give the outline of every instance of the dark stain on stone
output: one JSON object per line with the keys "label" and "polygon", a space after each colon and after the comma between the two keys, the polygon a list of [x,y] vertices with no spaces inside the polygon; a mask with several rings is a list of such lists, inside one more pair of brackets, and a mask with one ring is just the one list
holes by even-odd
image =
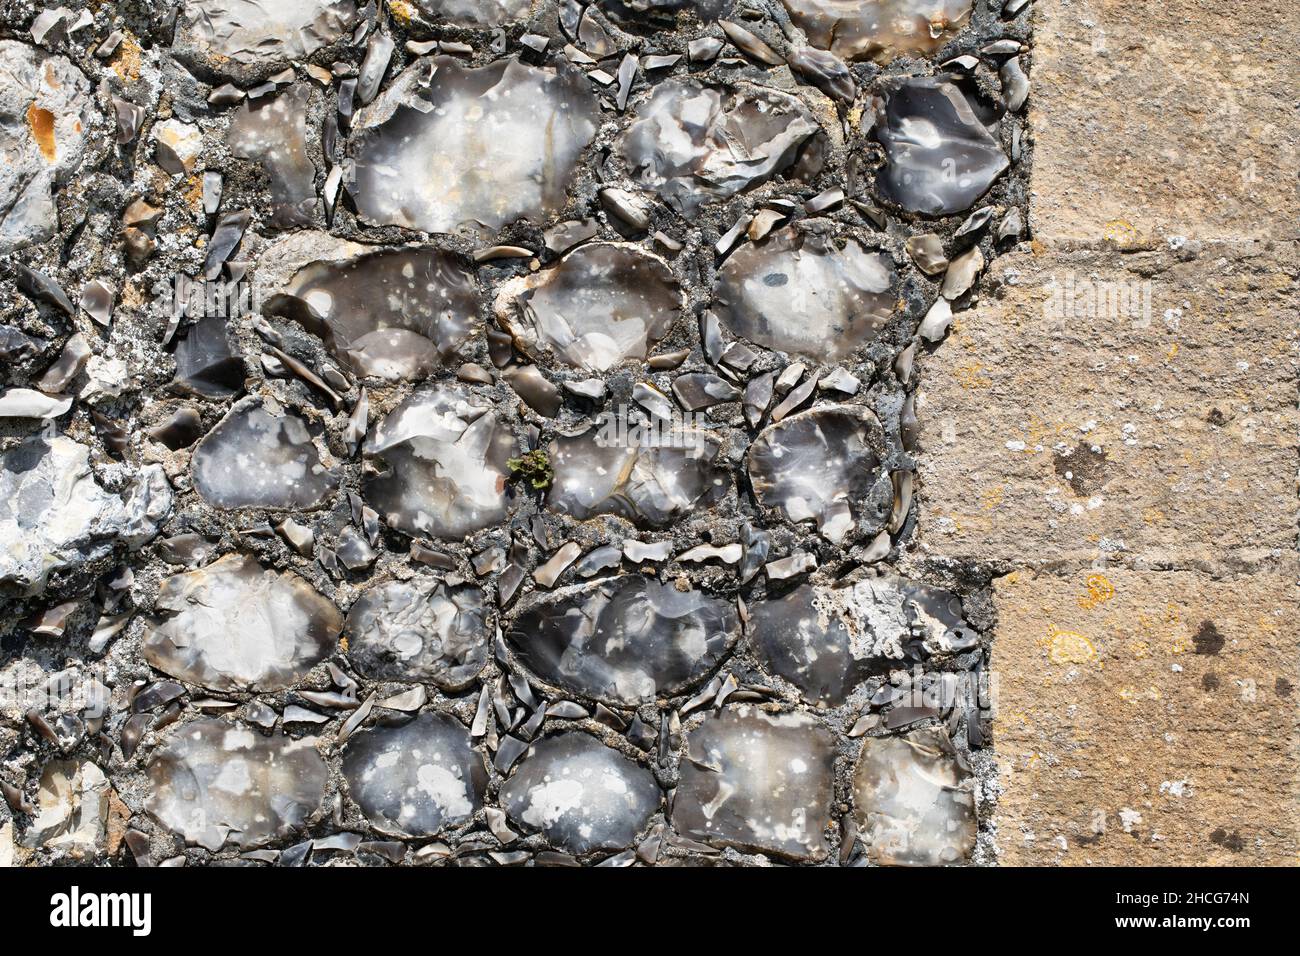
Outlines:
{"label": "dark stain on stone", "polygon": [[1281,697],[1290,697],[1294,689],[1292,683],[1287,679],[1283,677],[1277,677],[1274,688],[1277,695]]}
{"label": "dark stain on stone", "polygon": [[1208,836],[1211,842],[1235,853],[1240,852],[1244,849],[1245,843],[1239,832],[1235,830],[1230,834],[1223,828],[1217,828]]}
{"label": "dark stain on stone", "polygon": [[1057,452],[1054,456],[1054,468],[1057,474],[1068,483],[1076,495],[1084,496],[1091,495],[1102,487],[1106,480],[1108,458],[1103,450],[1097,449],[1086,443],[1081,442],[1074,449],[1067,452]]}
{"label": "dark stain on stone", "polygon": [[1103,834],[1099,833],[1094,833],[1087,836],[1077,835],[1073,838],[1077,846],[1091,846],[1100,843]]}
{"label": "dark stain on stone", "polygon": [[1207,691],[1212,691],[1217,690],[1220,686],[1220,681],[1215,673],[1209,672],[1202,677],[1201,684],[1202,688]]}
{"label": "dark stain on stone", "polygon": [[1209,412],[1206,417],[1206,421],[1210,424],[1216,427],[1220,427],[1227,423],[1227,418],[1220,409],[1216,407]]}
{"label": "dark stain on stone", "polygon": [[1225,639],[1212,621],[1204,621],[1193,638],[1195,654],[1206,655],[1218,655],[1225,644]]}

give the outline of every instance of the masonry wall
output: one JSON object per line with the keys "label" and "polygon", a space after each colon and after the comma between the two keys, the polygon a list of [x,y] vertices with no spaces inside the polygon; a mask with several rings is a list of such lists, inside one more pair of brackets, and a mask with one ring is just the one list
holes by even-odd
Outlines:
{"label": "masonry wall", "polygon": [[1035,147],[1030,210],[1033,243],[993,263],[983,298],[921,369],[921,546],[933,553],[994,566],[997,619],[991,662],[1000,687],[994,731],[1000,778],[995,824],[1000,863],[1042,865],[1294,865],[1297,852],[1296,404],[1297,312],[1296,122],[1288,100],[1298,72],[1280,24],[1296,20],[1281,4],[1037,2],[1031,123]]}

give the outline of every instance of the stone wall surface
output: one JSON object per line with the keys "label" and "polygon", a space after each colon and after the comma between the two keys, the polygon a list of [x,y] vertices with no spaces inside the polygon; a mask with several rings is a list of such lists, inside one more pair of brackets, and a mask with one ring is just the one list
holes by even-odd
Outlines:
{"label": "stone wall surface", "polygon": [[1296,862],[1297,231],[1294,12],[1280,4],[1082,0],[181,0],[177,3],[0,1],[0,866],[898,866]]}
{"label": "stone wall surface", "polygon": [[1300,80],[1300,68],[1290,50],[1295,23],[1295,10],[1278,1],[1227,5],[1208,0],[1121,2],[1117,0],[1050,0],[1036,3],[1035,90],[1030,114],[1035,140],[1035,173],[1030,209],[1034,234],[1040,241],[1094,243],[1106,237],[1137,244],[1157,244],[1172,236],[1209,240],[1300,238],[1295,208],[1295,173],[1300,140],[1291,92]]}
{"label": "stone wall surface", "polygon": [[1035,151],[1030,204],[1034,241],[993,264],[984,295],[921,369],[921,547],[934,555],[978,561],[1001,569],[993,588],[997,617],[991,665],[999,685],[994,729],[1001,788],[994,816],[1000,863],[1012,865],[1296,865],[1298,845],[1296,474],[1297,458],[1297,125],[1290,101],[1298,70],[1279,25],[1295,21],[1295,12],[1278,4],[1101,3],[1038,0],[1031,114]]}

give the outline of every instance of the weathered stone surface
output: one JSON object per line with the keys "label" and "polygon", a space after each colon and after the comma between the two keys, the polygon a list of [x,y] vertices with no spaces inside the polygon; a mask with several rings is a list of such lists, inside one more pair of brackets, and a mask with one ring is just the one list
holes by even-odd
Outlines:
{"label": "weathered stone surface", "polygon": [[933,54],[956,34],[970,19],[972,0],[824,0],[781,0],[794,24],[806,33],[809,43],[849,60],[871,59],[885,64],[902,54]]}
{"label": "weathered stone surface", "polygon": [[581,856],[599,850],[617,850],[630,846],[662,802],[662,793],[651,771],[584,732],[570,732],[544,738],[533,744],[501,788],[501,803],[511,819],[527,831],[540,831],[553,846]]}
{"label": "weathered stone surface", "polygon": [[751,607],[747,634],[766,670],[793,683],[810,703],[820,706],[838,706],[843,704],[855,686],[870,675],[870,659],[851,653],[849,634],[838,617],[819,610],[814,604],[816,593],[811,585],[802,585],[783,597],[757,602]]}
{"label": "weathered stone surface", "polygon": [[319,244],[320,259],[304,264],[268,302],[266,310],[292,317],[323,338],[328,349],[359,375],[394,380],[419,380],[456,359],[477,325],[478,288],[472,273],[454,256],[429,246],[377,250],[349,243],[323,242]]}
{"label": "weathered stone surface", "polygon": [[633,440],[619,441],[592,430],[577,436],[555,438],[546,449],[556,474],[545,503],[550,510],[583,520],[600,515],[617,515],[645,528],[663,527],[694,509],[705,509],[725,496],[731,485],[727,472],[714,464],[721,446],[713,435],[700,431],[685,431],[692,447],[643,446]]}
{"label": "weathered stone surface", "polygon": [[141,651],[146,661],[166,674],[215,690],[280,691],[293,685],[331,653],[343,624],[342,615],[332,603],[295,575],[272,571],[246,555],[228,555],[202,569],[169,577],[163,583],[155,608],[164,616],[149,629]]}
{"label": "weathered stone surface", "polygon": [[889,82],[877,110],[875,135],[884,149],[886,163],[876,173],[876,190],[879,196],[909,211],[935,216],[964,212],[971,208],[1009,166],[1009,161],[991,130],[970,89],[944,78],[921,77]]}
{"label": "weathered stone surface", "polygon": [[127,515],[121,499],[101,489],[89,466],[89,448],[60,435],[51,439],[32,438],[0,455],[0,583],[31,595],[43,590],[50,573],[104,557],[112,550],[114,539],[122,532]]}
{"label": "weathered stone surface", "polygon": [[482,805],[487,782],[487,773],[482,755],[471,749],[471,739],[465,726],[449,715],[426,712],[399,727],[377,727],[357,733],[349,743],[343,757],[343,772],[350,794],[376,829],[391,836],[431,836],[446,828],[467,822]]}
{"label": "weathered stone surface", "polygon": [[1295,762],[1298,744],[1295,637],[1297,563],[1290,554],[1275,567],[1250,573],[1214,576],[1191,570],[1133,571],[1116,568],[1038,574],[1022,571],[997,580],[995,596],[999,624],[991,655],[1000,690],[994,727],[1001,786],[995,821],[1001,863],[1013,865],[1293,865],[1300,847]]}
{"label": "weathered stone surface", "polygon": [[663,260],[631,244],[593,243],[571,251],[552,268],[504,283],[494,306],[499,320],[523,350],[536,359],[549,354],[562,364],[602,373],[625,359],[645,359],[649,349],[666,335],[679,318],[685,303],[678,283]]}
{"label": "weathered stone surface", "polygon": [[747,634],[766,670],[791,682],[809,703],[823,707],[843,706],[854,687],[871,674],[894,668],[903,660],[918,661],[929,655],[967,649],[973,645],[975,634],[964,622],[960,599],[951,592],[887,574],[838,589],[804,584],[785,596],[751,604]]}
{"label": "weathered stone surface", "polygon": [[0,166],[0,256],[26,245],[50,237],[57,225],[54,192],[70,180],[85,157],[90,134],[99,120],[89,81],[79,68],[64,56],[53,55],[22,42],[0,39],[0,137],[0,152],[5,160]]}
{"label": "weathered stone surface", "polygon": [[92,857],[103,848],[111,787],[106,776],[98,766],[87,760],[51,760],[43,769],[35,802],[35,815],[24,835],[24,845],[30,848],[44,847],[80,859]]}
{"label": "weathered stone surface", "polygon": [[226,399],[241,393],[244,389],[246,371],[242,358],[235,354],[231,346],[226,319],[215,316],[204,316],[188,328],[178,342],[175,351],[176,373],[170,387],[178,393],[209,399]]}
{"label": "weathered stone surface", "polygon": [[[1211,18],[1196,0],[1115,4],[1084,0],[1036,4],[1030,123],[1035,131],[1034,175],[1029,218],[1033,234],[1045,242],[1102,241],[1141,245],[1175,236],[1203,239],[1300,238],[1300,220],[1294,214],[1294,179],[1300,136],[1294,121],[1292,92],[1300,80],[1300,70],[1288,32],[1277,27],[1294,16],[1290,6],[1277,0],[1234,7],[1226,18]],[[1152,30],[1154,22],[1181,24],[1178,29]]]}
{"label": "weathered stone surface", "polygon": [[207,502],[220,509],[259,508],[277,509],[321,507],[338,484],[337,471],[324,465],[306,422],[291,413],[267,407],[259,398],[249,398],[237,405],[200,443],[193,456],[194,487]]}
{"label": "weathered stone surface", "polygon": [[671,79],[656,85],[648,100],[637,107],[634,121],[619,140],[619,149],[634,178],[683,215],[693,218],[705,204],[724,199],[782,175],[790,179],[811,178],[821,167],[820,142],[826,139],[812,111],[797,97],[778,90],[744,84],[735,91],[702,85],[691,80]]}
{"label": "weathered stone surface", "polygon": [[323,802],[328,771],[312,737],[293,740],[278,734],[267,738],[247,725],[206,718],[179,726],[153,757],[147,770],[152,789],[145,806],[157,820],[187,841],[215,852],[229,841],[245,851],[287,838],[309,821]]}
{"label": "weathered stone surface", "polygon": [[504,25],[528,16],[537,0],[412,0],[419,14],[435,22],[448,24],[454,26],[480,28]]}
{"label": "weathered stone surface", "polygon": [[832,768],[835,738],[810,715],[799,712],[773,714],[748,705],[726,707],[710,715],[688,733],[688,754],[681,766],[681,780],[673,803],[672,826],[683,835],[717,845],[770,853],[796,860],[821,860],[828,852],[826,833],[834,797]]}
{"label": "weathered stone surface", "polygon": [[1300,258],[1292,248],[1245,243],[1196,247],[1194,256],[1175,252],[1014,254],[996,260],[987,279],[992,294],[963,316],[945,346],[923,360],[919,397],[921,502],[919,541],[931,553],[1009,562],[1091,561],[1099,557],[1201,566],[1262,562],[1294,546],[1297,358],[1292,314]]}
{"label": "weathered stone surface", "polygon": [[900,737],[866,738],[853,777],[853,797],[858,827],[870,858],[881,865],[932,866],[965,862],[974,849],[976,836],[974,781],[965,758],[957,752],[943,727],[922,728]]}
{"label": "weathered stone surface", "polygon": [[824,406],[785,419],[761,433],[751,446],[746,463],[757,502],[793,523],[811,520],[828,540],[841,544],[850,534],[877,530],[886,513],[886,504],[876,492],[882,481],[879,456],[880,424],[871,411],[859,406]]}
{"label": "weathered stone surface", "polygon": [[355,0],[184,0],[177,15],[173,52],[182,61],[198,69],[241,83],[249,83],[282,69],[292,61],[302,59],[348,35],[358,21]]}
{"label": "weathered stone surface", "polygon": [[689,13],[706,24],[729,12],[733,5],[733,0],[596,0],[596,5],[623,28],[634,30],[672,30],[682,14]]}
{"label": "weathered stone surface", "polygon": [[[579,157],[596,133],[596,101],[585,78],[567,65],[558,72],[507,59],[474,69],[447,55],[413,63],[358,115],[349,149],[351,164],[346,183],[361,215],[371,222],[441,233],[463,231],[482,237],[519,218],[538,222],[561,209]],[[436,79],[426,82],[432,68]]]}
{"label": "weathered stone surface", "polygon": [[233,156],[258,162],[269,176],[271,207],[266,211],[265,222],[273,228],[284,229],[310,224],[316,200],[315,179],[316,169],[309,154],[306,129],[307,109],[310,93],[307,83],[297,83],[273,97],[264,97],[245,102],[234,115],[226,138]]}
{"label": "weathered stone surface", "polygon": [[540,678],[577,694],[617,704],[638,704],[683,692],[706,679],[739,636],[739,622],[733,605],[693,590],[684,590],[636,574],[566,590],[553,601],[535,606],[517,616],[506,637],[516,656]]}
{"label": "weathered stone surface", "polygon": [[410,534],[422,533],[443,538],[460,538],[504,519],[511,499],[506,483],[510,473],[508,465],[517,441],[489,403],[458,386],[445,385],[415,392],[398,406],[367,438],[364,449],[379,471],[364,484],[365,498],[381,513],[390,526]]}
{"label": "weathered stone surface", "polygon": [[484,613],[483,590],[471,585],[450,586],[437,580],[416,578],[410,581],[389,581],[366,590],[348,612],[345,629],[349,656],[361,674],[375,679],[405,681],[428,681],[449,692],[463,688],[481,671],[488,658],[488,633]]}
{"label": "weathered stone surface", "polygon": [[831,238],[787,229],[774,234],[763,242],[746,245],[731,255],[719,270],[714,291],[714,308],[720,320],[736,335],[766,347],[827,362],[841,361],[859,346],[874,339],[893,311],[896,301],[893,289],[898,277],[888,256],[867,252],[855,238],[837,242]]}

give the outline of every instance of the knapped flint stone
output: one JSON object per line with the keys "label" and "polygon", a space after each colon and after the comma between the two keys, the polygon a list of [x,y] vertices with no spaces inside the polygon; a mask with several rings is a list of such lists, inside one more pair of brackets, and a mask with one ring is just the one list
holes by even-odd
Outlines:
{"label": "knapped flint stone", "polygon": [[765,669],[795,685],[808,703],[820,707],[837,707],[843,705],[854,688],[870,675],[872,658],[853,653],[862,646],[852,644],[848,631],[838,617],[814,605],[817,590],[805,584],[781,598],[755,602],[749,608],[748,636]]}
{"label": "knapped flint stone", "polygon": [[28,358],[40,351],[44,346],[44,340],[28,335],[13,326],[0,324],[0,361],[16,363]]}
{"label": "knapped flint stone", "polygon": [[417,391],[407,398],[370,434],[362,448],[380,471],[364,481],[363,496],[385,519],[390,526],[411,535],[424,534],[447,539],[459,539],[504,520],[512,498],[506,483],[511,473],[508,464],[516,449],[516,439],[489,402],[456,385],[442,385]]}
{"label": "knapped flint stone", "polygon": [[89,465],[90,449],[62,435],[49,439],[34,437],[0,454],[0,583],[29,596],[44,590],[50,573],[105,558],[126,526],[127,513],[122,500],[99,487]]}
{"label": "knapped flint stone", "polygon": [[576,248],[551,268],[506,282],[498,295],[495,307],[499,320],[523,352],[538,360],[547,353],[566,365],[590,371],[604,372],[626,359],[645,359],[650,348],[666,335],[679,318],[685,305],[681,290],[669,267],[658,257],[627,244],[595,243]]}
{"label": "knapped flint stone", "polygon": [[875,448],[880,439],[880,425],[871,412],[861,406],[824,406],[788,417],[764,430],[752,444],[747,457],[747,468],[757,501],[794,524],[811,519],[825,538],[835,544],[843,543],[851,533],[875,530],[885,515],[872,512],[868,499],[881,476],[879,458]]}
{"label": "knapped flint stone", "polygon": [[805,31],[809,43],[849,60],[871,59],[884,64],[903,54],[926,55],[936,52],[969,22],[973,0],[782,0],[795,26]]}
{"label": "knapped flint stone", "polygon": [[853,776],[855,818],[870,859],[881,865],[932,866],[958,863],[967,860],[975,847],[976,831],[972,773],[964,757],[956,751],[943,727],[926,727],[901,736],[867,738]]}
{"label": "knapped flint stone", "polygon": [[177,15],[172,51],[178,60],[195,70],[234,81],[242,85],[248,85],[347,37],[358,22],[355,0],[184,0]]}
{"label": "knapped flint stone", "polygon": [[426,712],[399,727],[381,726],[361,731],[352,737],[343,754],[342,769],[349,793],[373,826],[383,834],[401,837],[433,836],[446,828],[467,822],[482,806],[488,778],[483,756],[473,750],[468,729],[450,715]]}
{"label": "knapped flint stone", "polygon": [[411,0],[420,15],[432,21],[458,27],[481,28],[501,26],[526,18],[537,0]]}
{"label": "knapped flint stone", "polygon": [[546,737],[534,743],[501,788],[500,800],[511,820],[524,830],[539,832],[555,847],[578,856],[604,850],[621,850],[633,844],[662,802],[662,793],[651,771],[584,732],[576,731]]}
{"label": "knapped flint stone", "polygon": [[597,101],[587,78],[566,63],[558,71],[526,65],[511,57],[474,69],[446,55],[413,63],[370,105],[357,115],[349,148],[350,161],[345,182],[360,215],[369,222],[439,233],[466,232],[483,238],[516,219],[538,221],[561,210],[579,158],[597,131]]}
{"label": "knapped flint stone", "polygon": [[243,851],[286,839],[304,826],[321,807],[329,772],[313,737],[292,740],[279,733],[269,737],[243,724],[207,718],[180,726],[154,755],[146,771],[153,789],[144,803],[149,814],[188,842],[215,853],[230,840]]}
{"label": "knapped flint stone", "polygon": [[627,163],[633,179],[654,192],[685,217],[694,217],[705,204],[724,199],[783,175],[793,179],[809,178],[821,168],[821,156],[816,140],[825,137],[812,112],[798,97],[777,90],[741,83],[734,90],[703,86],[692,80],[671,78],[656,85],[649,98],[637,107],[633,121],[616,145]]}
{"label": "knapped flint stone", "polygon": [[54,192],[71,179],[84,160],[90,135],[100,120],[88,78],[68,59],[11,39],[0,42],[0,148],[4,161],[0,166],[0,256],[53,235],[57,222]]}
{"label": "knapped flint stone", "polygon": [[888,255],[866,251],[857,240],[849,239],[840,247],[830,239],[786,228],[759,243],[748,244],[731,255],[719,270],[715,284],[714,309],[719,319],[736,335],[766,347],[827,362],[840,361],[864,343],[874,340],[895,308],[897,274]]}
{"label": "knapped flint stone", "polygon": [[152,666],[173,677],[217,691],[277,692],[291,687],[333,652],[344,619],[334,604],[296,575],[273,571],[247,555],[230,554],[201,569],[168,577],[163,581],[155,607],[159,615],[148,630],[142,644],[142,656]]}
{"label": "knapped flint stone", "polygon": [[374,251],[336,260],[311,262],[294,273],[281,294],[269,299],[266,310],[292,317],[323,339],[328,349],[358,375],[395,381],[422,379],[457,359],[477,323],[479,291],[474,277],[453,255],[431,247],[407,247]]}
{"label": "knapped flint stone", "polygon": [[472,585],[453,586],[432,579],[418,578],[407,581],[389,581],[366,590],[348,612],[345,627],[349,657],[361,675],[378,680],[429,682],[448,692],[467,687],[483,668],[489,655],[483,591]]}
{"label": "knapped flint stone", "polygon": [[896,665],[906,655],[918,660],[923,655],[949,652],[966,647],[965,639],[971,632],[963,617],[960,599],[949,591],[890,574],[838,588],[804,585],[780,599],[755,602],[750,607],[749,637],[766,670],[793,683],[807,702],[820,707],[839,707],[862,679]]}
{"label": "knapped flint stone", "polygon": [[681,774],[670,821],[679,834],[711,844],[759,852],[769,852],[795,861],[820,861],[829,853],[825,834],[834,797],[833,774],[834,736],[811,716],[801,712],[770,714],[749,705],[735,705],[709,715],[688,734],[688,754],[681,764]]}
{"label": "knapped flint stone", "polygon": [[681,14],[690,14],[707,24],[730,12],[735,0],[596,0],[596,5],[615,22],[624,28],[641,31],[673,30]]}
{"label": "knapped flint stone", "polygon": [[41,773],[34,809],[35,813],[23,836],[23,845],[31,848],[44,847],[65,853],[77,860],[92,858],[102,850],[105,837],[111,785],[99,766],[89,761],[55,759],[46,764]]}
{"label": "knapped flint stone", "polygon": [[546,448],[554,471],[554,480],[545,500],[547,509],[582,520],[601,515],[616,515],[644,528],[664,528],[687,513],[708,508],[724,497],[731,486],[729,472],[715,464],[721,448],[718,439],[704,431],[682,430],[683,441],[699,442],[696,447],[641,446],[636,438],[602,437],[601,432],[590,430],[580,435],[556,437]]}
{"label": "knapped flint stone", "polygon": [[922,653],[938,654],[964,648],[965,640],[972,633],[963,618],[961,601],[953,592],[892,575],[865,579],[844,588],[816,588],[814,603],[818,610],[837,619],[849,635],[849,651],[852,656],[898,659],[908,656],[919,658]]}
{"label": "knapped flint stone", "polygon": [[886,163],[877,171],[876,190],[879,196],[909,211],[938,216],[968,210],[1010,165],[999,144],[975,112],[966,94],[953,82],[938,78],[914,78],[892,82],[886,89],[883,104],[877,107],[876,136],[884,148]]}
{"label": "knapped flint stone", "polygon": [[310,224],[316,200],[315,179],[316,169],[308,153],[306,118],[310,92],[306,83],[297,83],[275,96],[246,101],[233,115],[227,135],[227,142],[233,156],[259,162],[268,173],[271,204],[264,221],[274,229],[287,229]]}
{"label": "knapped flint stone", "polygon": [[175,392],[211,399],[229,398],[243,392],[246,372],[243,359],[235,354],[231,347],[226,319],[214,316],[205,316],[193,324],[178,342],[175,350],[176,372],[170,387]]}
{"label": "knapped flint stone", "polygon": [[732,604],[694,590],[681,591],[673,584],[663,584],[640,575],[630,575],[563,590],[555,600],[533,606],[517,615],[505,638],[518,659],[541,679],[573,693],[612,704],[634,705],[685,692],[708,677],[739,637],[739,618]]}
{"label": "knapped flint stone", "polygon": [[275,412],[253,396],[235,405],[195,449],[192,462],[193,487],[209,505],[226,511],[244,508],[286,509],[314,509],[325,503],[338,485],[338,473],[323,464],[305,420],[287,412]]}

